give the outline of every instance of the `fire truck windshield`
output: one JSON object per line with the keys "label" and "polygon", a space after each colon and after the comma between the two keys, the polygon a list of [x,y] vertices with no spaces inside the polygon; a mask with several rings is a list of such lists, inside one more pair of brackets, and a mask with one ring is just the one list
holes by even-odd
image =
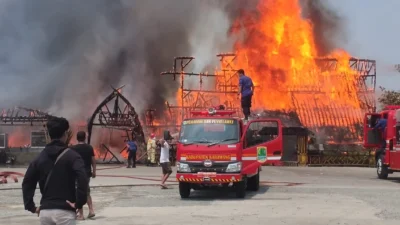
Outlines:
{"label": "fire truck windshield", "polygon": [[233,119],[191,119],[183,121],[180,135],[179,142],[187,145],[192,144],[212,144],[210,143],[228,144],[237,143],[239,140],[239,132],[238,121]]}

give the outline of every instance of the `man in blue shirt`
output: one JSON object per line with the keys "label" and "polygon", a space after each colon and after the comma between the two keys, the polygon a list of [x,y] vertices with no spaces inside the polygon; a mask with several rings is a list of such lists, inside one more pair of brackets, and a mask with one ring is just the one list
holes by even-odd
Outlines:
{"label": "man in blue shirt", "polygon": [[128,153],[128,164],[127,168],[136,168],[136,159],[137,145],[135,141],[127,140],[127,144],[126,145]]}
{"label": "man in blue shirt", "polygon": [[238,72],[239,76],[239,86],[238,95],[241,95],[241,105],[245,119],[247,121],[250,114],[250,111],[254,87],[253,83],[250,77],[246,76],[244,70],[239,68]]}
{"label": "man in blue shirt", "polygon": [[385,151],[386,145],[386,132],[387,120],[386,118],[383,118],[379,119],[373,129],[375,130],[377,129],[381,130],[382,134],[382,143],[381,148],[375,153],[376,161],[377,159],[377,155],[378,157],[381,153]]}

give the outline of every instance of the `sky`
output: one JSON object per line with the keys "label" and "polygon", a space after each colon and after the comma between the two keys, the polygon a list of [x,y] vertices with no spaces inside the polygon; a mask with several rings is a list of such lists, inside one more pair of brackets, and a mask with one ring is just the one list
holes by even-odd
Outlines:
{"label": "sky", "polygon": [[373,59],[377,61],[377,87],[382,86],[388,89],[400,90],[400,74],[393,69],[394,64],[400,64],[400,50],[399,46],[400,34],[399,26],[400,16],[398,12],[400,8],[400,0],[328,0],[332,6],[338,10],[336,10],[344,19],[344,23],[346,30],[346,40],[343,44],[343,48],[355,57],[362,58]]}

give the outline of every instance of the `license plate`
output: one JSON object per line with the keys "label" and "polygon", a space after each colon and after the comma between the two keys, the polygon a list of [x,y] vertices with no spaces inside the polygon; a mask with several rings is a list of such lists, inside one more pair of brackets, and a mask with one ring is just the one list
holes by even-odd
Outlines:
{"label": "license plate", "polygon": [[210,182],[211,181],[210,177],[203,177],[203,181]]}
{"label": "license plate", "polygon": [[198,171],[197,176],[202,177],[216,177],[217,173],[216,175],[216,172],[199,172]]}

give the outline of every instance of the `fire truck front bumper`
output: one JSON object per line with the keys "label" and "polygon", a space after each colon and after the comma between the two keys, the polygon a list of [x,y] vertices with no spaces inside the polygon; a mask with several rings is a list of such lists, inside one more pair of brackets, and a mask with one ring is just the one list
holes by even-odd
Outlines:
{"label": "fire truck front bumper", "polygon": [[243,179],[242,178],[241,174],[226,174],[206,173],[177,173],[176,177],[178,181],[182,182],[197,183],[213,183],[217,184],[224,183],[230,183],[239,182]]}

